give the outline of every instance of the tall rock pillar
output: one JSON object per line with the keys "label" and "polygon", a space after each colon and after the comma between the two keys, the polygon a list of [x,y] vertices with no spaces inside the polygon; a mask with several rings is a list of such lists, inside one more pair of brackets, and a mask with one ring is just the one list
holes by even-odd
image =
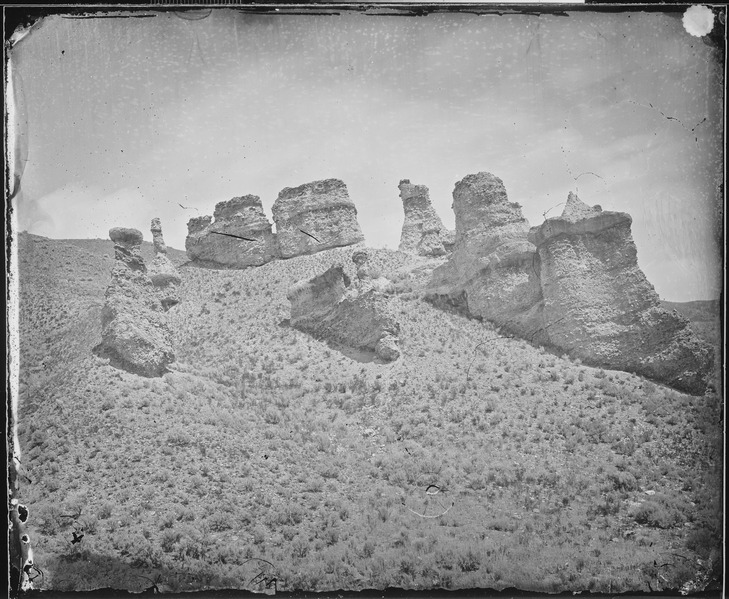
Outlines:
{"label": "tall rock pillar", "polygon": [[179,303],[180,299],[177,289],[181,281],[178,271],[167,255],[167,248],[163,238],[161,224],[159,218],[154,218],[151,223],[151,232],[153,237],[153,241],[155,256],[148,270],[148,274],[156,289],[162,306],[166,310]]}
{"label": "tall rock pillar", "polygon": [[99,354],[109,358],[113,365],[144,376],[160,376],[174,359],[172,347],[172,337],[163,308],[140,253],[142,233],[136,229],[114,228],[109,231],[110,238],[115,242],[115,264],[112,270],[112,280],[105,294],[105,303],[102,310],[102,342],[96,349]]}
{"label": "tall rock pillar", "polygon": [[454,234],[445,228],[440,218],[431,205],[428,188],[423,185],[413,185],[408,179],[400,180],[399,189],[404,211],[404,220],[399,247],[399,251],[412,254],[427,256],[439,256],[444,255],[453,248]]}

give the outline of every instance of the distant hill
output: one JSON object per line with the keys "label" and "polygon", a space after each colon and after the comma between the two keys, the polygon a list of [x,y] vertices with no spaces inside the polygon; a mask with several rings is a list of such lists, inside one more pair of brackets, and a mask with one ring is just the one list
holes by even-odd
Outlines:
{"label": "distant hill", "polygon": [[[701,588],[721,575],[723,445],[721,399],[713,394],[693,398],[627,373],[593,368],[501,334],[489,324],[437,309],[421,299],[420,291],[438,261],[385,250],[372,250],[371,266],[394,282],[393,308],[401,325],[399,360],[383,365],[368,354],[330,345],[288,326],[290,285],[341,262],[353,277],[352,246],[241,270],[202,269],[186,262],[185,253],[169,250],[182,275],[181,303],[168,311],[178,359],[162,378],[142,378],[117,369],[91,352],[100,339],[100,314],[113,263],[113,244],[103,240],[53,240],[22,233],[19,237],[20,295],[20,420],[22,500],[30,507],[28,526],[37,564],[45,574],[34,582],[40,588],[83,591],[101,587],[179,591],[226,587],[263,591],[275,578],[278,591],[383,588],[520,588],[524,590],[618,592]],[[73,531],[84,533],[82,542],[71,544]]]}
{"label": "distant hill", "polygon": [[714,347],[721,347],[721,334],[722,330],[721,323],[721,304],[719,300],[714,300],[702,301],[698,301],[682,302],[675,302],[661,301],[663,307],[670,310],[676,310],[681,314],[691,321],[692,329],[701,337]]}
{"label": "distant hill", "polygon": [[699,301],[677,302],[662,301],[662,305],[667,309],[675,309],[691,320],[694,321],[705,321],[712,320],[719,317],[721,313],[721,305],[719,300],[697,300]]}

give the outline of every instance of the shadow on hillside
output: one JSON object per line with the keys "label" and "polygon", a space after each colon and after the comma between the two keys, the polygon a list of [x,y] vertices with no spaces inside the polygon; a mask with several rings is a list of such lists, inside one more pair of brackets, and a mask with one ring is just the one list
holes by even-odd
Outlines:
{"label": "shadow on hillside", "polygon": [[112,352],[101,343],[92,348],[92,354],[101,359],[107,360],[109,365],[117,369],[126,371],[132,374],[146,378],[158,378],[171,371],[167,369],[158,374],[150,374],[132,366]]}
{"label": "shadow on hillside", "polygon": [[189,260],[178,265],[178,269],[191,268],[203,269],[208,270],[231,270],[231,268],[224,265],[219,264],[211,262],[199,261],[195,261]]}
{"label": "shadow on hillside", "polygon": [[185,269],[190,268],[206,270],[226,271],[230,270],[237,271],[243,271],[254,268],[259,268],[253,265],[241,268],[233,265],[227,265],[214,262],[195,260],[187,260],[177,265],[177,269]]}
{"label": "shadow on hillside", "polygon": [[[317,338],[317,340],[325,343],[331,349],[338,352],[354,361],[361,363],[370,363],[387,364],[388,362],[378,359],[374,351],[363,350],[350,347],[330,340]],[[291,328],[290,319],[286,318],[279,321],[278,326],[282,328]],[[304,332],[302,334],[309,334]]]}
{"label": "shadow on hillside", "polygon": [[327,346],[349,358],[354,361],[361,363],[372,363],[387,364],[387,362],[378,359],[373,351],[366,351],[353,348],[327,341]]}

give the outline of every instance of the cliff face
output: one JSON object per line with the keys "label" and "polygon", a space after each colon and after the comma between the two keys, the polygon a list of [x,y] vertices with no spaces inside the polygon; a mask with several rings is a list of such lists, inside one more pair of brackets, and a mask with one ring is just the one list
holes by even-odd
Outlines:
{"label": "cliff face", "polygon": [[259,196],[247,195],[216,204],[213,218],[208,216],[191,219],[188,223],[188,234],[185,245],[188,256],[191,260],[215,266],[238,268],[262,265],[277,257],[276,243],[271,224],[266,217]]}
{"label": "cliff face", "polygon": [[487,172],[466,177],[455,186],[453,206],[456,218],[456,244],[448,262],[434,270],[425,295],[436,303],[448,303],[466,310],[471,316],[485,318],[531,342],[552,345],[593,365],[632,371],[691,393],[703,393],[713,362],[713,351],[691,331],[685,318],[661,308],[659,297],[638,266],[636,248],[631,235],[631,217],[625,213],[603,212],[599,206],[591,208],[570,193],[563,213],[530,230],[518,204],[509,203],[501,180]]}
{"label": "cliff face", "polygon": [[248,195],[217,204],[213,217],[205,216],[191,219],[188,223],[188,235],[186,239],[186,251],[191,260],[205,265],[236,268],[262,265],[276,258],[288,258],[361,242],[364,238],[357,220],[357,212],[344,183],[337,179],[329,179],[282,190],[273,206],[273,216],[277,232],[272,234],[272,225],[266,217],[259,196]]}
{"label": "cliff face", "polygon": [[114,228],[110,230],[110,237],[115,243],[115,264],[112,270],[112,279],[105,295],[105,303],[102,310],[102,343],[97,349],[100,354],[110,358],[114,365],[144,376],[160,376],[174,359],[171,334],[164,310],[140,253],[142,233],[135,229]]}
{"label": "cliff face", "polygon": [[342,345],[375,352],[379,359],[391,362],[399,357],[398,339],[399,325],[391,308],[389,298],[380,291],[376,282],[368,283],[366,271],[358,263],[358,285],[352,286],[341,265],[334,266],[310,280],[299,282],[291,288],[287,295],[291,305],[291,325],[314,336],[332,341]]}
{"label": "cliff face", "polygon": [[461,303],[472,316],[488,319],[528,339],[539,341],[541,325],[541,293],[534,246],[527,238],[529,226],[518,204],[509,202],[502,181],[489,173],[482,172],[474,175],[469,175],[455,185],[453,207],[456,219],[455,246],[448,262],[436,269],[426,292],[427,296],[436,300],[445,298],[453,303]]}
{"label": "cliff face", "polygon": [[345,184],[336,178],[308,183],[295,188],[286,188],[282,190],[272,208],[273,218],[276,225],[279,257],[284,258],[313,253],[327,249],[355,244],[364,240],[357,218],[357,210],[350,198]]}
{"label": "cliff face", "polygon": [[440,218],[431,205],[428,188],[423,185],[412,185],[408,179],[400,181],[399,188],[404,210],[404,220],[399,247],[399,251],[424,256],[439,256],[444,255],[452,249],[454,241],[453,234],[444,227]]}
{"label": "cliff face", "polygon": [[571,193],[561,217],[548,219],[530,232],[530,239],[536,244],[539,257],[545,327],[550,343],[564,349],[588,362],[612,368],[633,371],[691,393],[702,393],[705,387],[705,378],[712,365],[712,352],[691,331],[685,318],[661,308],[659,297],[637,264],[637,251],[631,235],[631,216],[617,212],[604,212],[598,207],[590,208]]}

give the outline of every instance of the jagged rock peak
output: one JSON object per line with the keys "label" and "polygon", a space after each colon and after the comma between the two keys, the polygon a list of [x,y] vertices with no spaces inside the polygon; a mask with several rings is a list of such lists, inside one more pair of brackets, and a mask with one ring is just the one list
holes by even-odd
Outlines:
{"label": "jagged rock peak", "polygon": [[566,220],[573,222],[596,215],[601,212],[601,208],[599,206],[591,207],[586,204],[573,192],[569,192],[566,204],[560,218]]}
{"label": "jagged rock peak", "polygon": [[277,257],[277,247],[271,224],[264,213],[260,197],[253,195],[245,195],[215,204],[214,217],[207,216],[194,218],[188,222],[188,234],[185,245],[190,260],[213,266],[240,268],[262,265]]}
{"label": "jagged rock peak", "polygon": [[622,225],[627,226],[629,230],[633,218],[628,214],[623,212],[605,211],[598,205],[591,207],[578,198],[576,194],[570,192],[564,209],[561,215],[546,219],[542,224],[531,228],[528,237],[530,242],[537,246],[541,245],[551,238],[558,235],[584,234],[589,233],[595,234]]}
{"label": "jagged rock peak", "polygon": [[309,183],[293,188],[284,188],[279,194],[272,208],[273,218],[275,223],[280,258],[286,258],[313,253],[331,248],[352,245],[365,240],[357,220],[357,210],[350,198],[345,184],[340,179],[327,179]]}
{"label": "jagged rock peak", "polygon": [[402,179],[398,186],[404,210],[404,220],[399,247],[399,251],[412,254],[428,256],[440,256],[445,254],[453,247],[453,234],[444,227],[441,220],[430,203],[429,192],[427,186],[411,184],[409,179]]}

